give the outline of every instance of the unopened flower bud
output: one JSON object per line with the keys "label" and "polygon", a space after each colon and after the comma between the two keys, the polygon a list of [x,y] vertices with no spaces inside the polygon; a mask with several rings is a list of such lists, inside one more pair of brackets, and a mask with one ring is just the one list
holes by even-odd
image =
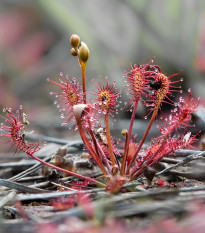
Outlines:
{"label": "unopened flower bud", "polygon": [[90,53],[88,48],[86,44],[83,42],[81,42],[81,45],[79,49],[79,57],[83,62],[87,62],[89,58]]}
{"label": "unopened flower bud", "polygon": [[71,55],[76,56],[77,56],[77,50],[73,48],[70,50]]}
{"label": "unopened flower bud", "polygon": [[70,37],[70,42],[71,46],[75,49],[77,49],[80,43],[80,37],[78,35],[74,34]]}
{"label": "unopened flower bud", "polygon": [[121,132],[121,136],[122,134],[123,136],[127,134],[127,130],[125,129],[124,128]]}

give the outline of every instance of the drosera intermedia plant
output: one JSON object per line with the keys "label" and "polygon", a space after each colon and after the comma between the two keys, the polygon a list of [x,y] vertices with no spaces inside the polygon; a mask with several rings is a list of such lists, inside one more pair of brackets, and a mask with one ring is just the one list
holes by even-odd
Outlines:
{"label": "drosera intermedia plant", "polygon": [[[4,138],[3,142],[15,148],[15,153],[19,150],[23,151],[29,156],[50,167],[66,173],[80,179],[98,186],[104,187],[110,192],[118,192],[124,184],[134,180],[138,177],[143,174],[147,167],[152,166],[166,156],[178,149],[187,147],[196,141],[196,135],[191,135],[187,128],[191,126],[191,115],[196,109],[199,103],[199,99],[193,99],[191,90],[188,90],[188,98],[180,97],[176,103],[172,98],[175,93],[181,93],[181,87],[178,83],[183,82],[182,77],[172,82],[172,77],[180,75],[181,71],[177,74],[168,76],[162,72],[160,67],[154,64],[154,58],[146,64],[138,65],[132,65],[130,69],[125,72],[124,76],[127,86],[125,90],[130,96],[128,107],[128,111],[132,111],[129,128],[123,129],[121,133],[124,137],[123,148],[118,148],[117,142],[112,137],[110,131],[110,122],[114,122],[119,110],[124,110],[125,107],[120,106],[121,90],[116,89],[116,83],[110,81],[108,77],[102,78],[93,81],[94,87],[92,93],[87,94],[86,83],[86,69],[90,54],[88,47],[85,43],[81,42],[79,35],[72,35],[70,39],[71,49],[71,55],[76,56],[78,60],[81,70],[81,85],[75,78],[71,79],[67,76],[60,73],[59,81],[55,81],[48,78],[48,81],[60,88],[59,92],[50,93],[60,100],[54,102],[57,106],[61,114],[61,118],[66,120],[61,124],[73,124],[72,130],[78,131],[86,149],[94,163],[98,166],[102,173],[101,177],[94,178],[86,176],[64,169],[43,161],[34,155],[41,147],[41,142],[34,144],[28,144],[25,139],[25,133],[28,122],[25,114],[22,113],[22,109],[15,115],[11,109],[5,108],[4,112],[7,116],[1,116],[5,122],[1,124],[2,136]],[[158,126],[162,135],[152,139],[144,148],[144,143],[156,117],[161,107],[164,102],[170,104],[170,114],[164,126]],[[151,113],[151,117],[142,139],[137,142],[137,132],[133,132],[133,126],[137,109],[139,102],[148,108],[146,118]]]}

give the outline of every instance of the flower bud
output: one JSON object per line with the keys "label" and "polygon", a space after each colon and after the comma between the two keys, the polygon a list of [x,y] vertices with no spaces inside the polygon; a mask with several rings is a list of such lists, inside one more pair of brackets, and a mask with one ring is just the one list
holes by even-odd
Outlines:
{"label": "flower bud", "polygon": [[123,136],[127,134],[128,133],[126,129],[124,129],[121,131],[121,135],[123,135]]}
{"label": "flower bud", "polygon": [[79,57],[82,61],[83,62],[87,62],[89,58],[90,53],[88,48],[86,44],[83,42],[81,42],[81,45],[79,49]]}
{"label": "flower bud", "polygon": [[76,56],[77,56],[77,52],[76,49],[72,48],[70,51],[71,55]]}
{"label": "flower bud", "polygon": [[70,37],[70,42],[71,46],[75,49],[77,49],[80,43],[80,37],[78,35],[74,34]]}

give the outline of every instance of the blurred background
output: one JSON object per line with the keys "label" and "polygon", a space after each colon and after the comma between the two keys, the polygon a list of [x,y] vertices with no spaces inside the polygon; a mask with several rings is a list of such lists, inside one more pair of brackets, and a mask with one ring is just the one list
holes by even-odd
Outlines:
{"label": "blurred background", "polygon": [[69,0],[15,0],[11,1],[1,0],[0,5],[0,109],[6,106],[16,108],[22,104],[32,124],[41,129],[40,133],[47,135],[52,135],[57,133],[52,129],[60,127],[61,121],[58,112],[53,104],[54,99],[49,94],[55,87],[45,80],[49,77],[57,82],[60,72],[76,78],[81,77],[77,59],[70,55],[69,37],[73,34],[78,34],[82,40],[88,45],[91,54],[87,69],[88,89],[92,90],[93,86],[89,79],[107,76],[116,81],[119,88],[123,88],[125,85],[122,77],[124,70],[128,70],[131,64],[141,64],[149,61],[155,56],[155,63],[161,66],[163,72],[169,76],[183,69],[184,91],[191,87],[195,96],[205,98],[205,0],[183,0],[123,0],[77,0],[73,1]]}

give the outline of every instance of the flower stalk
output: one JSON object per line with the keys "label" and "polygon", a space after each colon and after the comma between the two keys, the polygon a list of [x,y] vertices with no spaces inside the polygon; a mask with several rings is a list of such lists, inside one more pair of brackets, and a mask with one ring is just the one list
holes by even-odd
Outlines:
{"label": "flower stalk", "polygon": [[81,62],[81,68],[82,80],[83,94],[83,101],[85,105],[87,103],[86,90],[86,74],[85,76],[86,71],[86,67],[87,63]]}

